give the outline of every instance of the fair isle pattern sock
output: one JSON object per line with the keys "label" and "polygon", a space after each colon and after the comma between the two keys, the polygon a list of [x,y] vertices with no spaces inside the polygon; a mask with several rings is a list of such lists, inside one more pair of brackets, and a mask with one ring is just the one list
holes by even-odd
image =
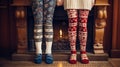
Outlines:
{"label": "fair isle pattern sock", "polygon": [[76,62],[76,55],[77,57],[76,52],[76,38],[77,34],[76,36],[77,32],[76,34],[77,28],[78,18],[77,14],[77,10],[71,9],[69,10],[67,10],[69,20],[69,24],[68,33],[70,44],[71,52],[70,63],[75,64]]}
{"label": "fair isle pattern sock", "polygon": [[79,37],[80,43],[81,57],[81,62],[86,64],[87,62],[88,64],[89,60],[86,53],[86,49],[87,35],[87,20],[89,12],[89,10],[79,10],[79,15],[80,19],[79,24]]}
{"label": "fair isle pattern sock", "polygon": [[52,23],[46,23],[45,26],[45,35],[44,33],[45,37],[46,45],[46,49],[45,54],[51,54],[52,53],[52,49],[53,37],[53,28]]}
{"label": "fair isle pattern sock", "polygon": [[47,25],[45,25],[45,32],[46,44],[46,52],[44,53],[48,54],[51,54],[52,52],[52,48],[53,36],[53,28],[51,24]]}
{"label": "fair isle pattern sock", "polygon": [[36,54],[42,54],[42,47],[41,49],[42,43],[42,36],[43,38],[42,31],[42,24],[35,24],[34,27],[35,25],[34,30],[34,37],[36,50]]}

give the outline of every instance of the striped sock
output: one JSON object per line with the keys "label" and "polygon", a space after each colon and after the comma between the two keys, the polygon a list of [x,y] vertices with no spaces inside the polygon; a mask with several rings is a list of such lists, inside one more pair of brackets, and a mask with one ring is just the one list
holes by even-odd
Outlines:
{"label": "striped sock", "polygon": [[53,37],[53,27],[51,23],[50,24],[46,24],[45,27],[45,32],[46,44],[46,52],[44,53],[48,54],[51,54],[52,53],[52,49]]}

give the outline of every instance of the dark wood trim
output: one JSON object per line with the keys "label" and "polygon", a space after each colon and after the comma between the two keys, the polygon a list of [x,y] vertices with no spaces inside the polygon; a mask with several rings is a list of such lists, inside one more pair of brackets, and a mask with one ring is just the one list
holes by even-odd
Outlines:
{"label": "dark wood trim", "polygon": [[117,28],[118,16],[118,0],[114,0],[113,3],[114,1],[113,6],[113,16],[114,14],[113,21],[113,33],[112,37],[113,35],[112,45],[112,49],[115,49],[116,47],[117,41],[116,43],[117,39]]}
{"label": "dark wood trim", "polygon": [[1,0],[0,5],[0,16],[1,14],[0,19],[0,51],[1,55],[0,56],[5,56],[9,55],[10,51],[11,51],[9,47],[10,47],[11,43],[10,42],[10,33],[9,35],[10,31],[10,27],[9,16],[9,10],[8,1],[6,0]]}
{"label": "dark wood trim", "polygon": [[17,42],[17,32],[15,18],[15,8],[14,8],[10,6],[9,7],[9,13],[10,27],[10,39],[11,47],[10,45],[11,53],[13,53],[17,51],[17,44],[16,46]]}
{"label": "dark wood trim", "polygon": [[120,50],[116,49],[117,50],[112,50],[111,53],[111,57],[114,58],[120,58]]}
{"label": "dark wood trim", "polygon": [[112,38],[112,44],[111,57],[120,57],[120,44],[119,46],[120,42],[119,43],[120,40],[120,34],[119,36],[120,32],[119,30],[120,26],[120,21],[119,16],[120,18],[120,11],[119,13],[120,10],[119,3],[120,5],[119,0],[114,0],[113,3],[113,17],[114,15],[113,20],[113,28],[112,35],[113,33]]}
{"label": "dark wood trim", "polygon": [[117,36],[118,34],[117,39],[117,49],[119,49],[120,51],[120,18],[119,20],[120,16],[120,6],[119,8],[120,4],[120,2],[119,4],[120,0],[117,1],[119,1],[118,4],[118,18],[117,16],[118,20],[118,24],[116,25],[118,25],[117,32]]}

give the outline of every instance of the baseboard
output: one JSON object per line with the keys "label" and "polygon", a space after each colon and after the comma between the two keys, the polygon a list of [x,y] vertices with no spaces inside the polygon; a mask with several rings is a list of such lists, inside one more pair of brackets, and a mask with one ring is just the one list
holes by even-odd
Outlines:
{"label": "baseboard", "polygon": [[120,58],[120,50],[112,50],[111,53],[111,57],[114,58]]}

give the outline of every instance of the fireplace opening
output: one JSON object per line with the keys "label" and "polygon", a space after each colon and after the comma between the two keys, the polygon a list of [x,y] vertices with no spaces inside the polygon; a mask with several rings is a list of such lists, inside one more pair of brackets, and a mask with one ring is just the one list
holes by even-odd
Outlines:
{"label": "fireplace opening", "polygon": [[[63,7],[64,6],[59,6],[61,7],[56,7],[55,9],[53,21],[54,34],[52,50],[55,51],[70,51],[70,49],[68,37],[68,19],[67,14]],[[28,31],[27,29],[28,33],[28,51],[35,51],[35,47],[33,35],[34,35],[33,33],[34,21],[32,11],[32,9],[30,5],[28,8],[27,6],[27,25],[28,23],[27,27]],[[93,52],[93,30],[94,26],[93,28],[94,24],[94,7],[91,12],[90,10],[90,12],[88,20],[88,34],[87,47],[87,51],[89,52]],[[76,47],[79,52],[80,45],[79,44],[78,36],[77,38]],[[44,37],[43,39],[43,46],[42,44],[43,50],[45,50],[45,46]]]}

